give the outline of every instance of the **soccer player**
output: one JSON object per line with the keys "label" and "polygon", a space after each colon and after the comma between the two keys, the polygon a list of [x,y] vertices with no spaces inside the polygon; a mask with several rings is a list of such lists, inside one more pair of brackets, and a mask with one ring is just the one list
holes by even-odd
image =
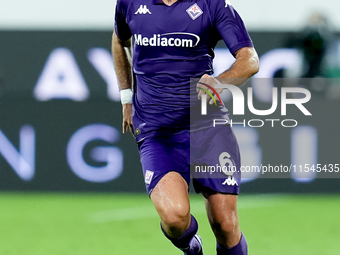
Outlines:
{"label": "soccer player", "polygon": [[[258,58],[252,42],[239,15],[227,0],[117,0],[114,29],[112,41],[112,50],[115,68],[120,88],[123,111],[123,134],[129,129],[134,135],[138,146],[147,191],[161,219],[161,230],[170,241],[187,255],[203,255],[202,241],[197,234],[198,224],[194,216],[190,214],[188,187],[190,180],[190,166],[207,166],[226,165],[235,167],[237,171],[226,176],[222,173],[214,178],[203,173],[193,173],[193,182],[196,192],[203,194],[209,222],[216,238],[216,254],[247,255],[247,243],[239,228],[237,209],[237,200],[240,183],[240,157],[237,142],[229,125],[212,128],[212,117],[228,118],[227,110],[221,102],[216,105],[208,104],[208,115],[196,118],[192,117],[201,106],[200,100],[207,92],[214,93],[214,86],[220,82],[238,86],[258,71]],[[216,77],[212,77],[213,50],[220,38],[224,41],[236,60],[230,68]],[[189,80],[195,77],[200,79],[193,85]],[[132,37],[134,41],[134,49],[132,54]]]}

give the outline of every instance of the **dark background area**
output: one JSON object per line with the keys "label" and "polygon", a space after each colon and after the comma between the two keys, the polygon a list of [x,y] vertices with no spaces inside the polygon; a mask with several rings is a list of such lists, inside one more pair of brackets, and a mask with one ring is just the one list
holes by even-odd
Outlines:
{"label": "dark background area", "polygon": [[[63,191],[94,191],[117,192],[145,192],[143,178],[136,145],[131,135],[120,135],[119,140],[111,145],[120,149],[124,156],[124,169],[121,177],[106,183],[96,183],[85,181],[74,174],[70,168],[66,159],[66,150],[68,142],[74,132],[87,125],[95,123],[103,123],[121,131],[121,107],[119,102],[114,102],[107,97],[107,86],[105,82],[87,59],[88,50],[95,47],[100,47],[110,50],[111,32],[96,32],[74,31],[63,32],[11,31],[0,31],[0,129],[10,142],[19,150],[20,145],[19,132],[21,127],[28,124],[35,129],[36,155],[35,176],[31,181],[21,180],[5,159],[0,152],[0,190]],[[90,92],[89,98],[82,102],[75,102],[70,100],[56,99],[44,102],[36,100],[33,96],[33,90],[48,58],[53,49],[63,47],[72,51]],[[290,115],[285,119],[297,119],[299,124],[313,126],[318,131],[318,163],[325,164],[340,164],[340,148],[338,128],[340,124],[339,116],[340,102],[328,100],[317,95],[305,106],[314,114],[309,118],[305,117],[297,109],[290,111]],[[339,178],[340,174],[330,176],[323,175],[309,183],[298,183],[287,175],[282,178],[261,178],[242,185],[242,192],[340,192]],[[265,126],[260,128],[256,128],[259,134],[259,144],[262,149],[262,162],[274,165],[290,165],[290,128],[273,128]],[[293,32],[251,32],[251,37],[260,56],[272,49],[285,47],[294,34]],[[91,164],[95,164],[89,154],[84,152],[85,161]],[[268,109],[270,105],[263,103],[255,102],[261,109]],[[279,113],[275,113],[269,117],[282,119]],[[248,113],[243,117],[246,119],[257,118]],[[223,43],[219,43],[216,47],[224,47]],[[98,146],[98,144],[89,144],[89,146]]]}

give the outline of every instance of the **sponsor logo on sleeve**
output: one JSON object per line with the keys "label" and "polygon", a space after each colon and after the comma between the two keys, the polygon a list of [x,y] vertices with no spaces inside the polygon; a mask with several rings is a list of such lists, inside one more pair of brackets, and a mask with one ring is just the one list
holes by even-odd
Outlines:
{"label": "sponsor logo on sleeve", "polygon": [[225,8],[226,8],[230,5],[231,5],[230,1],[229,0],[225,0]]}

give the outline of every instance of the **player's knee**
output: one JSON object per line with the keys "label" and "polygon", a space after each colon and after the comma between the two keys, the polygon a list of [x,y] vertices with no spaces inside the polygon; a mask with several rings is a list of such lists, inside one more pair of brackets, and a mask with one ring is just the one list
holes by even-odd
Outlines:
{"label": "player's knee", "polygon": [[237,226],[238,228],[238,223],[230,220],[225,220],[227,221],[222,221],[222,222],[219,227],[220,228],[220,232],[225,234],[225,235],[227,234],[236,232]]}
{"label": "player's knee", "polygon": [[235,233],[239,226],[238,218],[236,214],[234,213],[231,213],[224,215],[223,219],[216,220],[212,223],[212,227],[214,231],[220,235],[225,236],[227,236],[232,233]]}
{"label": "player's knee", "polygon": [[174,208],[172,209],[167,211],[167,213],[161,217],[161,218],[163,225],[165,225],[169,232],[182,232],[188,227],[190,219],[190,215],[189,210],[187,210],[183,208]]}

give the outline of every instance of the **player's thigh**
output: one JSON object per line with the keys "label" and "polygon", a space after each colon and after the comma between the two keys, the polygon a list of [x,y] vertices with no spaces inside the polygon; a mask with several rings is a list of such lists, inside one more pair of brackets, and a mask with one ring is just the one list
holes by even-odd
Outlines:
{"label": "player's thigh", "polygon": [[190,207],[188,191],[188,184],[179,173],[172,171],[163,176],[163,177],[157,184],[151,193],[150,197],[155,207],[163,222],[168,225],[180,225],[177,227],[187,227],[188,221],[190,214]]}
{"label": "player's thigh", "polygon": [[211,191],[203,191],[202,193],[205,199],[205,205],[207,212],[209,220],[212,223],[221,225],[226,224],[232,224],[237,228],[238,224],[237,203],[238,195],[226,194],[219,193]]}
{"label": "player's thigh", "polygon": [[[189,140],[189,136],[184,134],[180,135],[159,137],[147,138],[138,144],[138,145],[146,189],[149,195],[164,176],[171,172],[176,172],[180,174],[189,185],[190,180],[189,157],[190,159]],[[186,140],[188,146],[184,146]]]}
{"label": "player's thigh", "polygon": [[206,129],[195,132],[191,135],[191,163],[194,187],[197,193],[203,192],[205,190],[212,190],[220,193],[229,194],[239,194],[241,173],[240,172],[240,153],[236,138],[232,130],[229,126],[221,126],[221,127]]}
{"label": "player's thigh", "polygon": [[179,135],[156,137],[146,140],[139,144],[139,149],[146,187],[152,201],[163,222],[169,225],[182,225],[182,221],[187,222],[190,209],[189,207],[188,186],[190,179],[190,172],[189,163],[190,159],[189,138],[189,134],[182,134]]}
{"label": "player's thigh", "polygon": [[237,210],[237,200],[238,196],[229,194],[223,194],[210,191],[203,191],[203,195],[205,198],[205,204],[209,222],[217,240],[221,244],[226,246],[231,247],[235,246],[239,241],[241,237],[241,232],[239,226],[239,220]]}

